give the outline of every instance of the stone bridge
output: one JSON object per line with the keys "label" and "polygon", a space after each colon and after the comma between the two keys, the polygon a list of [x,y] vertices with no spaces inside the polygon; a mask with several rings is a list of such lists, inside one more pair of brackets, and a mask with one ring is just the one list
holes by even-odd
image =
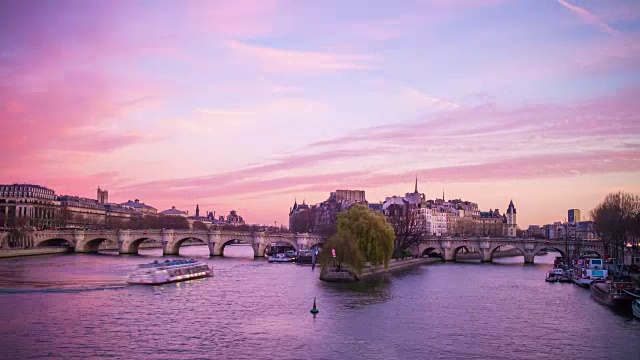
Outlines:
{"label": "stone bridge", "polygon": [[58,230],[34,231],[32,238],[32,247],[58,245],[64,240],[79,253],[85,253],[98,252],[101,243],[107,240],[118,245],[119,254],[137,254],[140,246],[144,241],[150,240],[162,244],[163,255],[178,255],[180,246],[187,240],[195,240],[207,245],[211,256],[221,256],[225,246],[231,243],[249,244],[253,247],[255,257],[263,257],[268,246],[272,243],[288,244],[297,250],[307,249],[321,245],[325,241],[322,237],[313,234],[301,233],[292,234],[288,233],[249,232],[218,230]]}
{"label": "stone bridge", "polygon": [[[519,250],[524,257],[525,263],[533,263],[536,254],[543,250],[559,251],[562,256],[565,256],[565,240],[554,240],[527,238],[501,238],[479,237],[468,238],[456,237],[425,237],[420,245],[413,248],[414,255],[423,256],[433,253],[440,253],[445,261],[455,261],[457,253],[462,249],[478,252],[482,262],[491,262],[493,259],[494,252],[503,246],[510,246]],[[594,253],[601,257],[605,254],[603,242],[597,241],[584,241],[579,244],[580,253]],[[574,250],[576,245],[574,241],[569,241],[568,245],[570,252]]]}

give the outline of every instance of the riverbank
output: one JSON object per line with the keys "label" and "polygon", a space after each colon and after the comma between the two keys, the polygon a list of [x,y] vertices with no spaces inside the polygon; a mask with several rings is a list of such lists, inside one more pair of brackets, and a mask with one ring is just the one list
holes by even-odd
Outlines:
{"label": "riverbank", "polygon": [[58,254],[71,253],[72,249],[68,247],[57,247],[59,248],[51,247],[44,247],[42,248],[18,249],[0,250],[0,259],[5,258],[21,257],[28,256],[45,255]]}
{"label": "riverbank", "polygon": [[[515,248],[506,250],[500,251],[501,250],[495,251],[492,257],[495,258],[502,258],[507,257],[522,256],[523,254],[521,251]],[[470,253],[460,253],[456,254],[456,260],[480,260],[480,254],[476,252],[472,252]]]}
{"label": "riverbank", "polygon": [[376,268],[367,264],[364,268],[361,275],[358,275],[345,268],[340,271],[329,270],[321,271],[320,276],[320,280],[330,282],[353,282],[365,279],[373,276],[391,272],[405,269],[416,266],[442,262],[442,259],[438,258],[416,258],[401,260],[390,260],[387,268],[380,266]]}
{"label": "riverbank", "polygon": [[[46,255],[58,254],[73,253],[73,248],[69,247],[43,247],[39,248],[17,249],[0,250],[0,259],[29,256]],[[155,249],[162,248],[162,244],[143,244],[140,245],[140,249]],[[99,251],[118,251],[118,246],[106,246],[104,247],[100,247]],[[182,247],[195,246],[206,246],[206,244],[197,243],[195,244],[183,244]]]}

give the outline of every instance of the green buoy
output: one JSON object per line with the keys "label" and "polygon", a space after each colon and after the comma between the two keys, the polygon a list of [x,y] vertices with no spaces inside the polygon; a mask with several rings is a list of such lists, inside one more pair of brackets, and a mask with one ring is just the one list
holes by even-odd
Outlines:
{"label": "green buoy", "polygon": [[319,311],[316,307],[316,298],[314,297],[313,307],[310,311],[311,313],[315,315],[315,314],[319,313]]}

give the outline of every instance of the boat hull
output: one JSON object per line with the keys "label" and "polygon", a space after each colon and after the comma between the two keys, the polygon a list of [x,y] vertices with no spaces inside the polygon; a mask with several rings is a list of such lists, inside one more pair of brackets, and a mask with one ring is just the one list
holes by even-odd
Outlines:
{"label": "boat hull", "polygon": [[626,294],[622,293],[609,293],[609,289],[610,285],[606,283],[602,282],[596,282],[591,285],[591,293],[593,298],[599,303],[612,308],[624,310],[629,308],[634,299],[630,296]]}
{"label": "boat hull", "polygon": [[209,277],[213,275],[213,271],[209,271],[205,272],[171,277],[167,277],[163,279],[155,279],[157,280],[152,279],[128,280],[127,283],[131,285],[159,285],[177,282]]}
{"label": "boat hull", "polygon": [[640,319],[640,300],[635,300],[632,305],[632,310],[634,317]]}
{"label": "boat hull", "polygon": [[572,281],[576,284],[582,287],[587,288],[591,285],[594,280],[581,278],[573,278]]}

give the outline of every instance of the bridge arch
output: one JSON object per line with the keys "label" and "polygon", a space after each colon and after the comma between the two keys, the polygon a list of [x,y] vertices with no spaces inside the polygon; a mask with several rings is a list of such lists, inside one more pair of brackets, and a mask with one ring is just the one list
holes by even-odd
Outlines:
{"label": "bridge arch", "polygon": [[158,238],[152,237],[139,237],[141,238],[136,238],[130,241],[126,241],[121,244],[120,254],[138,254],[139,249],[142,243],[149,240],[153,241],[159,244],[163,243]]}
{"label": "bridge arch", "polygon": [[566,253],[558,247],[554,246],[544,246],[538,249],[537,248],[536,254],[539,252],[544,250],[549,251],[555,251],[559,253],[562,257],[566,257]]}
{"label": "bridge arch", "polygon": [[452,261],[456,261],[458,253],[462,250],[466,250],[468,254],[469,253],[474,252],[471,250],[475,250],[477,251],[478,250],[468,244],[462,244],[451,248],[451,257]]}
{"label": "bridge arch", "polygon": [[190,236],[181,237],[173,240],[175,241],[170,242],[165,245],[166,247],[164,251],[166,255],[167,254],[178,255],[179,251],[181,245],[188,240],[196,240],[204,245],[208,245],[209,242],[207,240],[197,236],[190,235]]}
{"label": "bridge arch", "polygon": [[[514,249],[517,249],[520,254],[525,258],[525,263],[527,259],[527,257],[526,252],[521,247],[521,246],[510,244],[500,244],[490,249],[489,254],[489,262],[493,262],[495,252],[499,250],[501,247],[506,246],[510,246]],[[540,250],[542,249],[538,249],[536,252]]]}
{"label": "bridge arch", "polygon": [[75,251],[81,253],[95,253],[99,252],[100,245],[105,241],[109,240],[113,241],[113,239],[109,239],[106,237],[100,237],[96,238],[92,238],[84,241],[80,241],[76,244]]}
{"label": "bridge arch", "polygon": [[58,238],[53,238],[47,239],[40,241],[34,246],[38,247],[73,247],[73,243],[65,238],[60,237]]}
{"label": "bridge arch", "polygon": [[433,247],[428,247],[424,249],[420,255],[422,257],[434,257],[434,255],[440,255],[440,257],[442,256],[441,251],[439,248]]}
{"label": "bridge arch", "polygon": [[258,256],[260,257],[264,257],[273,246],[285,246],[290,248],[297,252],[298,248],[295,242],[288,239],[279,239],[279,240],[271,242],[270,243],[265,245],[263,249],[261,255],[259,252]]}
{"label": "bridge arch", "polygon": [[251,245],[254,251],[254,255],[257,252],[255,251],[256,245],[254,245],[253,241],[248,239],[245,239],[241,237],[237,237],[237,238],[226,239],[222,241],[218,244],[218,243],[213,245],[215,246],[219,246],[219,254],[220,256],[224,256],[224,250],[227,245],[233,245],[231,244],[240,245]]}
{"label": "bridge arch", "polygon": [[587,249],[589,250],[583,250],[581,253],[581,254],[586,255],[592,254],[596,255],[600,258],[604,257],[597,251],[592,249]]}

